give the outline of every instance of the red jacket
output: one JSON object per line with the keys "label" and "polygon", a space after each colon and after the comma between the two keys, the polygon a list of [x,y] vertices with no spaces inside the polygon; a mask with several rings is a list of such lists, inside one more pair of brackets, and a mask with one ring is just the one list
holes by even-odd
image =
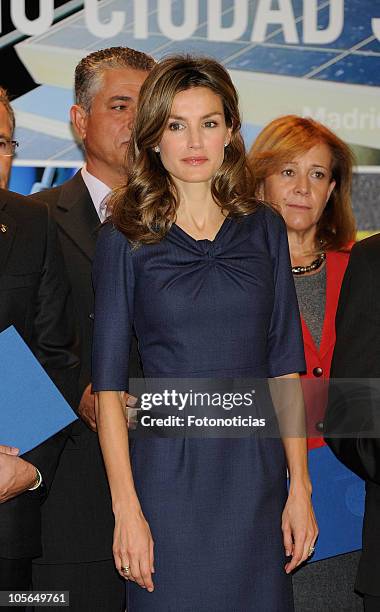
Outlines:
{"label": "red jacket", "polygon": [[350,251],[353,243],[347,245],[346,251],[328,252],[326,258],[326,300],[321,342],[319,350],[315,344],[311,334],[302,316],[301,317],[307,372],[301,376],[306,408],[308,431],[308,449],[316,448],[324,445],[321,426],[323,422],[327,399],[328,381],[335,342],[335,318],[342,281],[348,263]]}

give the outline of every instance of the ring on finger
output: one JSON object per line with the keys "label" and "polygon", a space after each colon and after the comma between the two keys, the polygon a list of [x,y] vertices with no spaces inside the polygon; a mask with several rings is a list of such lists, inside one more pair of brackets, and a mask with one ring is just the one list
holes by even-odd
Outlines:
{"label": "ring on finger", "polygon": [[130,569],[129,565],[124,565],[126,566],[121,566],[121,571],[123,574],[125,578],[129,579]]}
{"label": "ring on finger", "polygon": [[312,554],[313,554],[315,550],[315,546],[311,545],[313,546],[310,546],[308,553],[309,558]]}

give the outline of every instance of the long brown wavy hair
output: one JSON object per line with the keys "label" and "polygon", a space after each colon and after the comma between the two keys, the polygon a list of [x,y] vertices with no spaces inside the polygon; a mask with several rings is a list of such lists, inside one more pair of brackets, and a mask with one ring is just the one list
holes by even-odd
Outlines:
{"label": "long brown wavy hair", "polygon": [[240,132],[241,122],[238,105],[238,95],[227,71],[216,61],[210,58],[185,55],[178,55],[165,58],[154,67],[145,81],[140,92],[134,126],[131,137],[127,161],[127,180],[126,185],[116,190],[111,196],[108,206],[112,212],[112,222],[134,245],[156,243],[162,240],[176,219],[179,197],[174,182],[162,163],[159,155],[153,149],[159,144],[169,119],[174,98],[177,93],[196,87],[206,87],[219,96],[222,101],[226,125],[232,130],[230,142],[225,149],[224,161],[212,180],[211,190],[214,201],[223,211],[226,216],[241,216],[253,212],[258,204],[253,191],[253,182],[247,163],[244,143]]}
{"label": "long brown wavy hair", "polygon": [[316,240],[323,251],[344,249],[349,243],[355,240],[356,226],[351,204],[352,169],[354,158],[349,146],[324,125],[310,118],[305,118],[295,115],[287,115],[278,118],[269,123],[260,133],[253,144],[248,154],[248,162],[252,171],[254,192],[258,195],[261,191],[266,178],[277,171],[282,164],[302,155],[319,143],[324,143],[329,147],[332,157],[332,173],[331,180],[335,180],[336,184],[331,194],[317,226]]}

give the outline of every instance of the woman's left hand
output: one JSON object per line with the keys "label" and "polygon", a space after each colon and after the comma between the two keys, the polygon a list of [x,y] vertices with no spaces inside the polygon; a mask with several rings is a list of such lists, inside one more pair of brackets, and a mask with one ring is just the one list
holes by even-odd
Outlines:
{"label": "woman's left hand", "polygon": [[287,501],[282,516],[282,526],[284,547],[286,556],[292,556],[292,560],[284,566],[287,574],[291,572],[302,563],[313,553],[315,544],[318,534],[318,529],[311,501],[310,489],[306,486],[302,485],[297,485],[290,488]]}

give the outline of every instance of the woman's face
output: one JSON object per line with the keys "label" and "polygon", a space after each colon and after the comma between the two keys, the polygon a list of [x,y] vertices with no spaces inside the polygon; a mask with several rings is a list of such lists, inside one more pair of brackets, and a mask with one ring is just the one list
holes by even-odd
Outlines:
{"label": "woman's face", "polygon": [[331,178],[332,166],[332,156],[329,148],[324,142],[316,145],[303,154],[282,164],[276,172],[265,179],[263,187],[263,192],[264,199],[279,207],[288,228],[295,231],[305,231],[317,225],[336,182]]}
{"label": "woman's face", "polygon": [[231,129],[226,126],[223,107],[220,97],[206,87],[196,87],[179,93],[174,97],[171,114],[159,145],[161,160],[164,166],[176,183],[200,183],[209,182],[223,163],[225,143],[230,142]]}

